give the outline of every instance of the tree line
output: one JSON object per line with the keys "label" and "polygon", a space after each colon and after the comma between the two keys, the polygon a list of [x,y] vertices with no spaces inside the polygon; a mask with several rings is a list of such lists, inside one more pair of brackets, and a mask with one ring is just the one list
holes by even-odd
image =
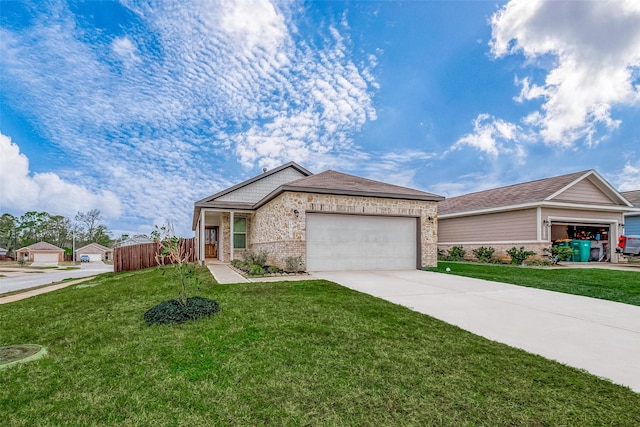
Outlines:
{"label": "tree line", "polygon": [[100,210],[94,209],[87,212],[78,212],[75,216],[73,221],[61,215],[53,215],[47,212],[29,211],[18,217],[5,212],[0,218],[0,247],[8,250],[7,255],[14,256],[16,250],[38,242],[44,241],[64,249],[70,253],[75,238],[75,247],[78,248],[90,243],[97,243],[108,247],[112,242],[111,234],[104,224]]}

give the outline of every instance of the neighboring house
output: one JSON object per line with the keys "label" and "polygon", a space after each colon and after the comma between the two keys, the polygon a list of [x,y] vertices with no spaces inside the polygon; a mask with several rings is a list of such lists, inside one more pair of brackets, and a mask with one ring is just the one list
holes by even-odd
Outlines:
{"label": "neighboring house", "polygon": [[[631,212],[629,213],[625,213],[624,220],[624,234],[629,235],[640,235],[640,212]],[[640,208],[640,190],[621,192],[622,195],[636,208]]]}
{"label": "neighboring house", "polygon": [[148,237],[144,235],[135,235],[131,237],[127,237],[116,244],[117,247],[129,246],[134,245],[148,243],[153,243],[153,240]]}
{"label": "neighboring house", "polygon": [[34,263],[38,264],[57,265],[58,263],[63,261],[64,253],[63,249],[46,242],[39,242],[23,248],[22,248],[17,251],[17,260],[31,261]]}
{"label": "neighboring house", "polygon": [[80,248],[76,249],[75,253],[75,257],[76,261],[79,261],[82,255],[87,255],[91,261],[96,261],[111,260],[113,257],[113,249],[104,246],[97,243],[91,243],[87,245]]}
{"label": "neighboring house", "polygon": [[12,258],[7,255],[8,251],[8,250],[4,248],[0,248],[0,261],[14,260]]}
{"label": "neighboring house", "polygon": [[309,271],[331,270],[384,269],[419,268],[425,266],[435,266],[437,262],[437,202],[444,199],[440,196],[417,190],[358,177],[329,170],[315,175],[295,163],[290,162],[194,203],[193,223],[196,239],[197,260],[216,259],[226,262],[240,257],[245,250],[268,251],[270,264],[285,268],[287,258],[300,257],[303,268]]}
{"label": "neighboring house", "polygon": [[450,198],[438,203],[438,249],[447,250],[456,245],[463,246],[468,256],[472,256],[472,250],[481,246],[492,246],[499,257],[508,257],[505,251],[515,246],[535,251],[539,256],[543,256],[543,249],[551,246],[552,242],[566,239],[591,240],[592,254],[588,258],[618,262],[618,257],[614,250],[624,222],[623,215],[628,212],[637,211],[625,198],[594,170],[588,170]]}

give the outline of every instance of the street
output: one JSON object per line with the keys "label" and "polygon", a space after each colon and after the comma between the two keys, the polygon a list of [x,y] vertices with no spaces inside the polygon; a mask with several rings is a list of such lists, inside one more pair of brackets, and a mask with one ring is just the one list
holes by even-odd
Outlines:
{"label": "street", "polygon": [[113,266],[104,263],[100,261],[85,263],[79,264],[79,269],[64,270],[48,269],[37,270],[25,268],[21,269],[17,268],[0,268],[1,274],[7,277],[0,277],[0,294],[20,290],[27,289],[65,280],[71,278],[78,278],[90,276],[113,271]]}

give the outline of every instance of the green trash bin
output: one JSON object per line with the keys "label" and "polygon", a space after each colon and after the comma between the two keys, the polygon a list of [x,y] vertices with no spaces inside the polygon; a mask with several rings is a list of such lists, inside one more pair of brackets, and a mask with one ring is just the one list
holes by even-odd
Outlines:
{"label": "green trash bin", "polygon": [[580,251],[579,249],[580,257],[580,261],[583,262],[588,262],[590,257],[591,249],[591,241],[589,240],[582,240],[584,241],[580,241]]}
{"label": "green trash bin", "polygon": [[579,240],[572,240],[571,243],[572,252],[572,256],[571,261],[574,262],[581,262],[580,249],[580,245],[581,241]]}

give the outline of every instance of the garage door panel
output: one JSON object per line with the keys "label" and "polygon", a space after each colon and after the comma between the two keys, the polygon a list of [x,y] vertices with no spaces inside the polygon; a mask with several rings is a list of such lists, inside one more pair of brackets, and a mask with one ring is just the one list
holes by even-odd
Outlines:
{"label": "garage door panel", "polygon": [[58,253],[34,253],[34,262],[58,262],[59,258],[59,257]]}
{"label": "garage door panel", "polygon": [[417,222],[416,218],[325,214],[307,214],[307,269],[311,271],[332,270],[387,269],[416,269],[417,249]]}

